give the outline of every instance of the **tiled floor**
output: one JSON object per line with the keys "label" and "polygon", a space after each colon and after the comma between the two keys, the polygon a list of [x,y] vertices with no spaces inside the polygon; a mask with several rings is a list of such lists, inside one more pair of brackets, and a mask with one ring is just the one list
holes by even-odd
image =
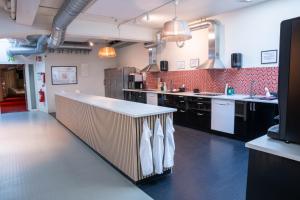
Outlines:
{"label": "tiled floor", "polygon": [[172,175],[139,187],[155,199],[168,200],[244,200],[246,193],[247,166],[248,162],[248,152],[243,142],[209,134],[186,128],[177,126],[175,136],[176,146],[175,167]]}
{"label": "tiled floor", "polygon": [[115,199],[142,200],[151,198],[114,169],[48,114],[37,112],[24,112],[18,113],[4,114],[0,115],[0,200],[97,200],[106,199],[110,200]]}

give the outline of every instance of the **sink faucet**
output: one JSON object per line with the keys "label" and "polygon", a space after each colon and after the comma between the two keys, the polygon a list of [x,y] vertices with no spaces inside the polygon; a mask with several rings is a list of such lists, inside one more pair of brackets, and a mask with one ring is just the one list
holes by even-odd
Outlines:
{"label": "sink faucet", "polygon": [[253,79],[250,84],[250,91],[249,95],[251,99],[253,96],[255,96],[254,90],[254,86],[255,82]]}

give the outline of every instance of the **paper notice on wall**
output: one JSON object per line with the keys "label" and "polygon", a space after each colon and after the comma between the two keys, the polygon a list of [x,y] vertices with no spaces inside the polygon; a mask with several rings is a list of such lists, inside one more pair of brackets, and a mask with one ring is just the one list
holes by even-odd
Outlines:
{"label": "paper notice on wall", "polygon": [[80,75],[83,77],[88,77],[89,75],[89,65],[87,64],[81,64],[80,69]]}
{"label": "paper notice on wall", "polygon": [[176,61],[176,68],[179,69],[185,69],[185,61]]}

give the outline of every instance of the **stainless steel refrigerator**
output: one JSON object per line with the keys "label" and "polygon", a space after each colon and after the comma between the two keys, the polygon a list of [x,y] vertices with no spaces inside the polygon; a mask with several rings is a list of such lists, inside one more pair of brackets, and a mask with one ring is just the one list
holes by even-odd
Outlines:
{"label": "stainless steel refrigerator", "polygon": [[105,96],[107,97],[119,99],[124,99],[123,90],[121,89],[127,89],[128,87],[128,77],[130,73],[134,73],[136,72],[136,68],[132,67],[123,67],[119,68],[113,68],[105,69],[105,77],[104,81],[105,89]]}

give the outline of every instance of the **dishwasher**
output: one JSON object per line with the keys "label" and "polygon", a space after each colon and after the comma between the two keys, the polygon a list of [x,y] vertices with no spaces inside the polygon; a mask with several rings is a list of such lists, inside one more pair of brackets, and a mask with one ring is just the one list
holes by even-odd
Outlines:
{"label": "dishwasher", "polygon": [[235,101],[233,100],[212,99],[211,110],[211,129],[214,130],[226,133],[233,134],[234,134],[234,130],[235,112]]}

